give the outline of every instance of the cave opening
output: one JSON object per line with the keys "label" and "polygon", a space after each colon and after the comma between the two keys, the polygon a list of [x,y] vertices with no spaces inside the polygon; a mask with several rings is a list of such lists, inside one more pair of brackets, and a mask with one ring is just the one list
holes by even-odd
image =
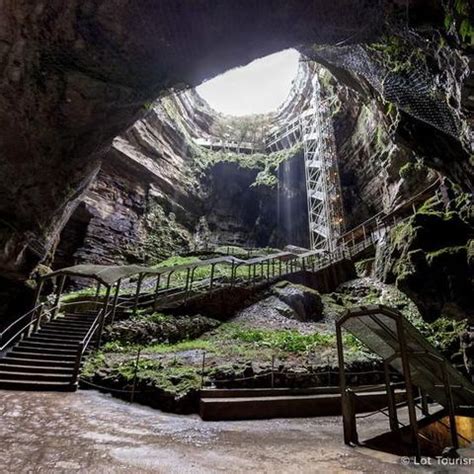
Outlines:
{"label": "cave opening", "polygon": [[[388,449],[388,438],[410,456],[418,435],[437,438],[457,457],[472,439],[474,395],[472,279],[473,251],[472,174],[472,24],[466,0],[347,0],[255,1],[92,2],[78,1],[38,4],[32,13],[13,1],[0,3],[6,38],[0,35],[0,70],[5,71],[0,98],[0,311],[9,317],[0,319],[0,389],[21,389],[5,396],[7,409],[23,407],[25,426],[7,420],[12,448],[23,446],[17,432],[31,426],[48,468],[103,468],[105,448],[118,469],[209,468],[209,461],[241,471],[270,468],[314,470],[314,446],[319,442],[327,465],[337,470],[373,465],[374,471],[387,470],[384,454],[376,453],[370,458],[341,444],[359,443],[355,421],[370,433],[375,449]],[[37,437],[38,426],[54,426],[57,415],[65,437],[105,439],[100,454],[91,442],[87,456],[71,451],[67,464]],[[176,417],[122,403],[94,391],[62,396],[23,396],[23,390],[75,391],[89,387],[165,411],[182,414],[199,413],[202,419]],[[166,452],[149,448],[163,422]],[[210,449],[206,420],[222,420]],[[249,418],[240,438],[226,422]],[[302,422],[259,420],[291,416],[324,418]],[[189,441],[190,429],[200,451],[174,449]],[[255,456],[255,445],[269,442],[264,461]],[[117,426],[128,426],[130,439],[117,432]],[[423,430],[429,414],[437,429]],[[352,325],[338,326],[352,312]],[[427,353],[435,354],[431,364],[422,361]],[[280,446],[299,447],[284,455]],[[102,431],[91,434],[89,420]],[[409,411],[396,411],[407,399]],[[371,345],[376,335],[384,344]]]}
{"label": "cave opening", "polygon": [[300,53],[294,49],[288,49],[255,60],[245,66],[230,70],[197,86],[196,91],[213,109],[222,114],[233,116],[244,116],[270,113],[275,112],[286,99],[290,92],[292,83],[296,77]]}

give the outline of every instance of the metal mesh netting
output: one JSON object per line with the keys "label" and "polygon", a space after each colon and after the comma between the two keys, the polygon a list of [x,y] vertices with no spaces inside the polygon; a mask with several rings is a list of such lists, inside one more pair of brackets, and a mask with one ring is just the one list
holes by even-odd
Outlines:
{"label": "metal mesh netting", "polygon": [[316,54],[326,62],[349,71],[363,77],[386,101],[391,102],[408,114],[459,140],[463,133],[462,126],[456,110],[448,104],[448,98],[452,91],[447,91],[438,79],[437,74],[430,74],[422,58],[401,58],[405,61],[410,60],[410,65],[402,70],[392,70],[379,61],[376,55],[367,46],[357,45],[329,47],[318,48]]}

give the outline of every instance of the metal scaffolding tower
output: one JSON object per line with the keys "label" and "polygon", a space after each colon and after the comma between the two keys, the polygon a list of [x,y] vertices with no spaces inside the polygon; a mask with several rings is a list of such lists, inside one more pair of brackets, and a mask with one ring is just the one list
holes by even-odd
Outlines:
{"label": "metal scaffolding tower", "polygon": [[316,73],[312,79],[313,93],[310,108],[301,113],[301,136],[303,144],[305,165],[308,211],[310,245],[311,249],[331,250],[335,248],[338,237],[342,234],[343,226],[343,210],[338,167],[335,146],[334,134],[328,101],[322,100],[319,79]]}

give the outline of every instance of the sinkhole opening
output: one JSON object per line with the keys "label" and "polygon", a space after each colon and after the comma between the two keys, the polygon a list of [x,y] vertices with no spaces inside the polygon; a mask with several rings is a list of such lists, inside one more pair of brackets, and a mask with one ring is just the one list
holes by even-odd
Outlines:
{"label": "sinkhole opening", "polygon": [[255,60],[245,66],[233,69],[203,83],[196,88],[197,93],[216,111],[223,114],[237,117],[270,113],[277,110],[287,97],[291,89],[292,83],[297,74],[300,53],[294,49],[287,49]]}

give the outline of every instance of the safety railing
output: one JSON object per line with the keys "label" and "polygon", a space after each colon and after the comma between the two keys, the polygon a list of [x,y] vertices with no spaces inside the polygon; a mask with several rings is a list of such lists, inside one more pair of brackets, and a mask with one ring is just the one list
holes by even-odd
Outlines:
{"label": "safety railing", "polygon": [[[160,274],[152,274],[142,273],[138,277],[135,295],[131,294],[127,296],[120,295],[114,298],[112,313],[112,321],[117,311],[134,308],[135,314],[138,310],[152,305],[156,309],[159,300],[160,304],[180,301],[187,301],[190,297],[203,292],[211,293],[218,288],[241,286],[256,286],[259,282],[270,281],[301,271],[309,271],[316,272],[350,257],[350,249],[340,247],[331,253],[323,253],[319,250],[304,252],[300,254],[285,252],[244,260],[233,257],[225,257],[180,266],[175,268],[171,267],[165,270]],[[206,266],[210,266],[210,274],[206,278],[197,280],[195,278],[196,270]],[[185,274],[184,281],[177,286],[172,286],[171,282],[172,276],[179,272]],[[142,291],[144,281],[148,278],[155,278],[155,284],[150,287],[148,292]],[[231,270],[228,274],[216,276],[218,266],[224,265]],[[165,283],[161,286],[164,279]]]}
{"label": "safety railing", "polygon": [[41,303],[36,306],[23,315],[8,326],[0,333],[0,353],[4,352],[9,347],[18,340],[23,338],[25,334],[29,334],[32,330],[36,330],[39,324],[43,314],[43,304]]}
{"label": "safety railing", "polygon": [[0,354],[3,353],[25,337],[34,334],[40,329],[44,321],[51,321],[57,318],[61,311],[65,309],[69,306],[74,306],[90,305],[92,301],[76,301],[70,302],[60,303],[54,306],[48,308],[45,303],[40,303],[16,320],[3,330],[0,334]]}
{"label": "safety railing", "polygon": [[97,338],[97,347],[100,347],[101,339],[101,330],[109,318],[111,312],[106,313],[102,308],[98,313],[92,324],[88,331],[84,337],[79,343],[77,350],[72,380],[74,384],[78,378],[82,360],[94,336],[98,337]]}

